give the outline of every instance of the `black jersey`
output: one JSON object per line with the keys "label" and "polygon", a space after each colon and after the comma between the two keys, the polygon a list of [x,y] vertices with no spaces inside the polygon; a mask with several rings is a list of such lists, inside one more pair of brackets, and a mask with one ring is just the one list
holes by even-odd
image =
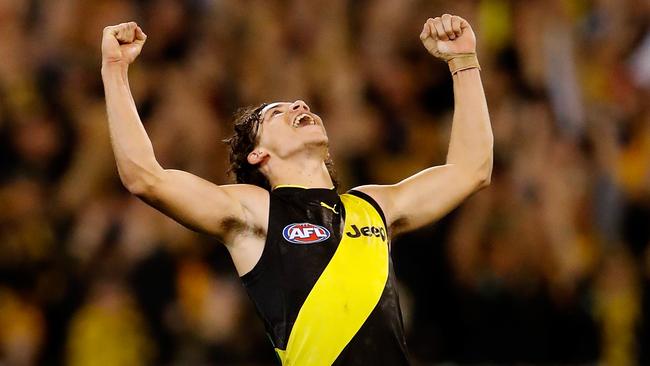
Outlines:
{"label": "black jersey", "polygon": [[409,365],[399,302],[389,250],[389,240],[384,215],[373,198],[355,190],[339,196],[334,189],[308,189],[283,185],[270,193],[270,207],[267,237],[261,258],[251,271],[242,276],[243,283],[265,325],[268,334],[283,365]]}

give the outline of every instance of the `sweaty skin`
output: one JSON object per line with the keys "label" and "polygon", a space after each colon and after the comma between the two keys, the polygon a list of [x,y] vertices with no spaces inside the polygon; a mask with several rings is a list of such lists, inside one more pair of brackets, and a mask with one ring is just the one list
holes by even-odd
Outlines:
{"label": "sweaty skin", "polygon": [[[102,47],[102,71],[111,141],[122,183],[133,194],[188,228],[218,237],[226,246],[240,275],[247,273],[257,262],[262,253],[268,225],[269,193],[260,187],[245,184],[217,185],[184,171],[163,168],[156,160],[153,148],[140,119],[128,84],[128,67],[139,55],[147,37],[135,22],[106,27],[103,32]],[[393,235],[418,228],[442,217],[473,193],[489,184],[492,166],[492,135],[486,101],[478,68],[471,68],[453,74],[455,106],[450,143],[446,164],[428,168],[394,185],[370,185],[354,188],[371,196],[381,206]],[[302,101],[272,103],[262,111],[263,118],[258,131],[259,143],[247,158],[251,164],[258,164],[273,186],[289,184],[313,188],[332,188],[333,184],[324,162],[328,154],[328,139],[322,120]],[[476,40],[471,26],[462,18],[447,14],[426,21],[420,37],[426,49],[434,56],[446,60],[455,55],[475,53]],[[358,228],[351,235],[386,235],[373,232],[371,228]],[[297,118],[309,116],[297,124]]]}

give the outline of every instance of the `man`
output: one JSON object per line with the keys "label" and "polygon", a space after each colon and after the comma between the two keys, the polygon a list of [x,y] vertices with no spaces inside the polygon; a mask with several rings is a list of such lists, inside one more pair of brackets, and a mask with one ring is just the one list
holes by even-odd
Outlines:
{"label": "man", "polygon": [[229,140],[231,168],[239,184],[218,186],[186,172],[162,168],[155,159],[153,148],[140,121],[127,81],[128,66],[138,56],[147,37],[134,22],[104,28],[102,45],[103,60],[102,67],[112,144],[122,182],[129,191],[189,228],[218,237],[226,246],[283,365],[393,365],[408,364],[402,321],[389,252],[390,237],[428,224],[443,216],[474,192],[489,184],[492,166],[492,134],[475,51],[475,36],[469,24],[460,17],[447,14],[426,21],[420,37],[426,49],[433,55],[449,63],[454,85],[455,111],[446,165],[429,168],[394,185],[369,185],[356,188],[343,195],[337,194],[329,169],[328,140],[322,120],[303,101],[270,103],[244,111],[235,122],[235,135]]}

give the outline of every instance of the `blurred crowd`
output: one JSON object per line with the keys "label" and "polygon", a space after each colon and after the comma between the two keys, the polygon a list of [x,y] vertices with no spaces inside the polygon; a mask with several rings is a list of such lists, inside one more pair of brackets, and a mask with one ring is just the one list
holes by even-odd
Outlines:
{"label": "blurred crowd", "polygon": [[418,37],[425,18],[447,13],[462,15],[474,26],[495,139],[495,162],[492,183],[439,223],[394,240],[393,258],[398,276],[409,346],[415,364],[462,363],[527,364],[596,363],[611,365],[650,364],[650,3],[645,0],[200,0],[0,0],[0,365],[269,365],[275,362],[272,348],[241,285],[226,251],[215,239],[191,232],[131,196],[120,184],[110,146],[100,72],[100,43],[102,27],[135,19],[149,36],[143,52],[130,71],[130,85],[159,160],[165,168],[183,169],[217,183],[229,182],[224,140],[231,132],[231,116],[237,107],[269,101],[305,100],[324,120],[343,190],[365,183],[393,183],[424,168],[444,163],[453,111],[452,83],[447,67],[424,51]]}

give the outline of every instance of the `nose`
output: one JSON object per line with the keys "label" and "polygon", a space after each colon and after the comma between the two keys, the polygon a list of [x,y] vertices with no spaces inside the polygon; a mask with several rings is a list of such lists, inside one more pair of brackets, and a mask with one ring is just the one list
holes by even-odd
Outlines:
{"label": "nose", "polygon": [[305,102],[301,100],[297,100],[291,104],[291,110],[295,111],[301,109],[308,111],[310,110],[308,106]]}

